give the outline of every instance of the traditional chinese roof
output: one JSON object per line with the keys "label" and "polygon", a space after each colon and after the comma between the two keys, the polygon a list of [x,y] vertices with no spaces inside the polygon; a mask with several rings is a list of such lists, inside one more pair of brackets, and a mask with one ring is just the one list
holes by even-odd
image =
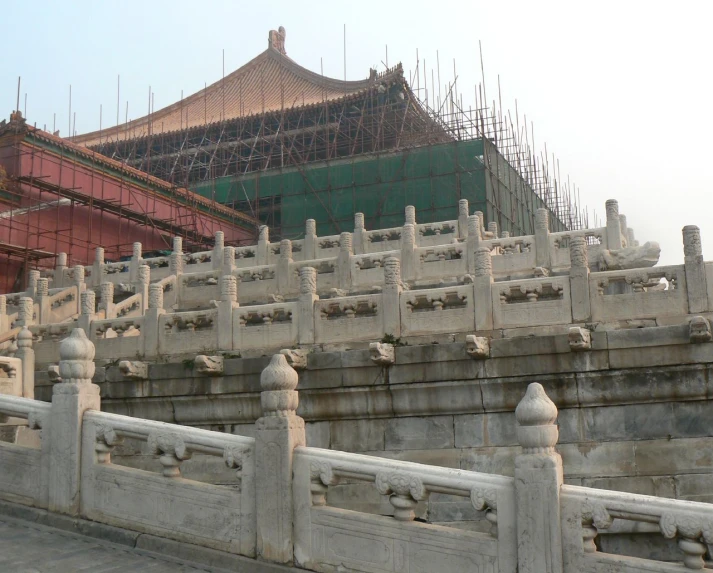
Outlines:
{"label": "traditional chinese roof", "polygon": [[378,75],[371,69],[369,78],[358,81],[345,81],[326,77],[302,67],[286,55],[284,48],[285,31],[282,27],[277,31],[271,31],[267,49],[249,62],[227,76],[193,95],[146,116],[121,125],[73,137],[72,142],[89,147],[110,141],[139,138],[229,120],[282,110],[294,109],[361,94],[379,85],[405,82],[401,64]]}

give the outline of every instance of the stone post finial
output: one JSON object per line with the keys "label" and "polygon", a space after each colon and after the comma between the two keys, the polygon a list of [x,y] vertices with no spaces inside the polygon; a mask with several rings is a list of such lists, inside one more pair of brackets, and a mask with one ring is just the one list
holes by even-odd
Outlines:
{"label": "stone post finial", "polygon": [[263,225],[259,227],[259,241],[269,241],[269,227],[265,225]]}
{"label": "stone post finial", "polygon": [[48,296],[49,286],[49,280],[46,278],[40,278],[37,282],[37,297],[44,297]]}
{"label": "stone post finial", "polygon": [[76,265],[73,270],[74,280],[75,284],[80,284],[84,283],[85,277],[85,271],[84,266],[80,265]]}
{"label": "stone post finial", "polygon": [[87,316],[95,314],[96,296],[95,292],[92,290],[86,290],[80,294],[81,300],[81,314]]}
{"label": "stone post finial", "polygon": [[292,259],[292,242],[287,239],[283,239],[280,243],[280,259]]}
{"label": "stone post finial", "polygon": [[617,199],[610,199],[605,202],[606,216],[606,221],[615,220],[619,220],[619,207]]}
{"label": "stone post finial", "polygon": [[144,284],[148,284],[150,281],[150,267],[147,265],[141,265],[138,270],[138,282]]}
{"label": "stone post finial", "polygon": [[223,255],[223,262],[224,266],[231,268],[235,266],[235,247],[225,247]]}
{"label": "stone post finial", "polygon": [[475,214],[468,217],[468,237],[475,237],[479,239],[481,236],[481,221],[477,214]]}
{"label": "stone post finial", "polygon": [[133,244],[132,257],[133,258],[137,260],[141,258],[142,256],[142,244],[139,242],[134,242]]}
{"label": "stone post finial", "polygon": [[525,395],[516,408],[515,414],[518,425],[517,432],[519,441],[525,454],[548,453],[553,451],[558,439],[558,428],[555,423],[557,418],[558,412],[557,408],[547,395],[541,384],[532,382],[528,387]]}
{"label": "stone post finial", "polygon": [[313,219],[307,219],[305,225],[305,229],[306,235],[315,235],[316,233],[316,221]]}
{"label": "stone post finial", "polygon": [[345,253],[352,254],[352,234],[348,232],[342,232],[340,235],[340,252]]}
{"label": "stone post finial", "polygon": [[21,297],[19,301],[18,315],[18,319],[20,320],[22,325],[31,324],[33,319],[34,309],[34,300],[30,297]]}
{"label": "stone post finial", "polygon": [[40,270],[30,270],[28,274],[28,290],[32,289],[31,290],[35,291],[37,287],[37,283],[40,278]]}
{"label": "stone post finial", "polygon": [[481,276],[492,276],[492,262],[490,249],[486,247],[481,247],[475,250],[475,257],[474,276],[478,277]]}
{"label": "stone post finial", "polygon": [[545,231],[549,230],[549,211],[545,208],[538,208],[536,212],[535,219],[535,226],[536,230]]}
{"label": "stone post finial", "polygon": [[300,283],[300,294],[312,295],[316,294],[317,286],[317,273],[315,268],[306,266],[299,269]]}
{"label": "stone post finial", "polygon": [[577,236],[570,239],[570,267],[584,268],[588,267],[588,252],[586,239],[581,236]]}
{"label": "stone post finial", "polygon": [[298,394],[295,390],[298,384],[298,374],[288,363],[284,354],[274,354],[268,366],[262,372],[260,377],[261,387],[261,401],[264,417],[286,417],[294,414],[298,405]]}
{"label": "stone post finial", "polygon": [[163,298],[164,294],[162,285],[157,283],[149,285],[149,303],[148,308],[153,309],[162,309],[164,304]]}
{"label": "stone post finial", "polygon": [[172,252],[170,256],[170,262],[169,260],[171,274],[177,276],[183,272],[183,254],[180,252]]}
{"label": "stone post finial", "polygon": [[181,237],[174,237],[173,240],[173,245],[172,252],[182,254],[182,252],[183,242]]}
{"label": "stone post finial", "polygon": [[411,223],[408,223],[403,226],[402,233],[402,245],[415,245],[415,224]]}
{"label": "stone post finial", "polygon": [[365,220],[364,213],[358,212],[360,213],[355,213],[355,223],[354,221],[355,230],[360,229],[364,230],[365,226]]}
{"label": "stone post finial", "polygon": [[102,307],[106,308],[106,304],[112,304],[114,301],[114,284],[110,282],[103,282],[100,286],[100,300]]}
{"label": "stone post finial", "polygon": [[231,275],[226,275],[221,278],[221,300],[229,302],[237,302],[238,290],[236,277]]}
{"label": "stone post finial", "polygon": [[399,259],[396,257],[388,257],[384,262],[384,267],[385,285],[401,285],[401,268]]}
{"label": "stone post finial", "polygon": [[75,328],[70,335],[60,345],[60,362],[59,364],[61,377],[64,383],[75,384],[90,384],[95,371],[94,359],[95,353],[95,346],[87,337],[84,331],[79,328]]}
{"label": "stone post finial", "polygon": [[95,263],[100,264],[104,264],[105,260],[105,252],[104,248],[100,247],[96,247],[95,252]]}
{"label": "stone post finial", "polygon": [[67,253],[61,252],[59,254],[58,252],[56,266],[61,268],[67,266]]}
{"label": "stone post finial", "polygon": [[462,216],[467,217],[468,215],[469,207],[469,203],[467,199],[460,199],[458,203],[458,212],[459,216]]}
{"label": "stone post finial", "polygon": [[405,224],[411,224],[416,225],[416,213],[415,206],[411,205],[405,206]]}
{"label": "stone post finial", "polygon": [[[626,215],[620,213],[619,217],[621,232],[622,236],[628,241],[628,231],[627,220]],[[634,246],[632,245],[627,245],[630,246]]]}
{"label": "stone post finial", "polygon": [[510,237],[510,232],[508,231],[502,231],[501,234],[501,238],[505,239]]}
{"label": "stone post finial", "polygon": [[214,245],[215,249],[220,249],[224,248],[224,232],[220,231],[216,231],[215,234],[214,241]]}
{"label": "stone post finial", "polygon": [[490,222],[488,225],[488,231],[493,234],[493,238],[497,238],[498,236],[498,226],[497,222]]}
{"label": "stone post finial", "polygon": [[683,227],[682,231],[684,247],[684,258],[686,262],[693,261],[698,257],[702,257],[702,251],[701,236],[699,227],[695,225],[688,225]]}

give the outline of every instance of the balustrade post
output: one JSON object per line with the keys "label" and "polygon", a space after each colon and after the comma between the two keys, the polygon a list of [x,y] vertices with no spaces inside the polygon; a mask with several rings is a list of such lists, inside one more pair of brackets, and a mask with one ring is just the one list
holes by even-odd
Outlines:
{"label": "balustrade post", "polygon": [[38,324],[47,324],[53,322],[50,315],[51,311],[51,307],[49,299],[49,280],[46,278],[41,278],[37,280],[36,292],[36,296],[38,307]]}
{"label": "balustrade post", "polygon": [[684,266],[688,299],[689,313],[707,312],[709,308],[708,301],[708,290],[705,264],[703,259],[700,229],[694,225],[689,225],[682,228],[684,248]]}
{"label": "balustrade post", "polygon": [[480,247],[481,241],[481,219],[475,214],[468,217],[468,231],[466,240],[467,260],[466,259],[468,273],[473,273],[475,268],[475,252]]}
{"label": "balustrade post", "polygon": [[19,301],[18,318],[16,321],[16,326],[29,326],[35,324],[34,317],[34,300],[30,297],[21,297]]}
{"label": "balustrade post", "polygon": [[317,245],[316,222],[314,219],[307,219],[305,226],[305,236],[303,246],[303,260],[310,260],[316,258]]}
{"label": "balustrade post", "polygon": [[50,418],[50,430],[45,437],[50,443],[49,490],[49,511],[75,516],[79,514],[80,490],[80,466],[83,416],[86,410],[100,410],[100,398],[99,387],[92,383],[95,367],[94,362],[95,348],[82,329],[76,327],[69,336],[60,344],[60,361],[59,365],[61,382],[54,385]]}
{"label": "balustrade post", "polygon": [[352,270],[351,265],[351,257],[353,253],[352,242],[352,234],[348,232],[342,232],[340,235],[340,249],[337,261],[337,275],[339,288],[348,291],[352,288],[352,278],[351,274]]}
{"label": "balustrade post", "polygon": [[354,254],[365,254],[367,251],[367,243],[365,225],[363,213],[355,213],[353,240],[353,244]]}
{"label": "balustrade post", "polygon": [[458,205],[458,227],[457,231],[459,239],[467,239],[469,232],[469,204],[467,199],[460,199]]}
{"label": "balustrade post", "polygon": [[0,334],[7,332],[10,329],[9,318],[7,314],[7,300],[5,295],[0,295]]}
{"label": "balustrade post", "polygon": [[216,231],[214,239],[214,246],[211,257],[212,267],[215,270],[219,270],[222,268],[224,261],[224,232],[220,231]]}
{"label": "balustrade post", "polygon": [[34,399],[35,354],[32,345],[32,335],[28,327],[24,326],[18,334],[17,339],[17,350],[15,353],[15,358],[19,358],[22,362],[21,366],[22,374],[22,397],[30,399]]}
{"label": "balustrade post", "polygon": [[488,228],[489,238],[493,239],[497,239],[499,237],[498,224],[497,222],[491,222],[488,224]]}
{"label": "balustrade post", "polygon": [[400,296],[403,289],[403,285],[401,279],[401,271],[399,258],[394,257],[388,257],[384,263],[384,286],[382,292],[382,304],[378,310],[383,316],[383,324],[384,330],[383,334],[390,334],[397,338],[401,336],[400,301]]}
{"label": "balustrade post", "polygon": [[614,199],[610,199],[605,202],[606,214],[606,237],[607,243],[606,248],[610,250],[622,249],[621,222],[619,215],[619,208],[618,201]]}
{"label": "balustrade post", "polygon": [[316,293],[317,289],[317,271],[312,267],[303,267],[299,269],[300,291],[298,302],[299,306],[298,317],[298,340],[300,344],[313,344],[315,341],[315,328],[314,305],[319,298]]}
{"label": "balustrade post", "polygon": [[65,288],[65,275],[67,267],[67,254],[63,252],[58,253],[55,266],[53,278],[53,288]]}
{"label": "balustrade post", "polygon": [[232,350],[236,347],[233,335],[233,310],[239,307],[238,298],[238,279],[231,275],[223,275],[220,280],[220,300],[217,304],[218,310],[218,318],[217,322],[218,334],[218,350]]}
{"label": "balustrade post", "polygon": [[114,301],[114,285],[110,282],[103,282],[100,286],[100,297],[99,310],[104,310],[104,318],[107,319],[116,318],[116,315]]}
{"label": "balustrade post", "polygon": [[418,278],[418,273],[416,245],[416,226],[412,223],[408,223],[403,226],[401,236],[401,268],[402,276],[405,281],[411,281]]}
{"label": "balustrade post", "polygon": [[26,296],[30,297],[35,298],[37,293],[37,283],[40,278],[40,270],[30,270],[28,274],[28,279],[26,292]]}
{"label": "balustrade post", "polygon": [[275,354],[261,375],[261,400],[263,415],[256,421],[255,446],[255,468],[257,531],[257,553],[259,558],[272,562],[288,564],[293,563],[293,509],[292,480],[294,447],[305,446],[305,428],[303,419],[295,414],[298,404],[298,373],[288,364],[284,354]]}
{"label": "balustrade post", "polygon": [[280,254],[276,267],[277,289],[279,294],[284,295],[289,293],[290,287],[292,256],[292,242],[284,238],[280,243]]}
{"label": "balustrade post", "polygon": [[269,264],[269,248],[270,244],[269,237],[269,227],[263,224],[259,229],[259,235],[256,256],[256,265],[260,266]]}
{"label": "balustrade post", "polygon": [[492,290],[493,286],[492,263],[490,249],[487,247],[480,247],[475,250],[474,256],[473,281],[475,308],[475,324],[474,326],[476,331],[485,331],[493,329],[493,311]]}
{"label": "balustrade post", "polygon": [[551,259],[549,233],[549,211],[545,208],[540,208],[536,210],[535,221],[535,245],[536,267],[540,267],[549,269],[551,266]]}
{"label": "balustrade post", "polygon": [[75,289],[76,289],[74,302],[75,306],[75,314],[79,314],[81,309],[80,308],[80,301],[81,293],[86,290],[85,277],[85,270],[84,266],[80,265],[76,265],[73,269],[73,278]]}
{"label": "balustrade post", "polygon": [[562,535],[560,513],[560,491],[563,481],[562,459],[554,448],[558,440],[557,409],[540,384],[532,383],[516,409],[517,433],[522,452],[515,457],[515,491],[517,518],[518,571],[563,573]]}
{"label": "balustrade post", "polygon": [[235,258],[235,248],[230,246],[224,248],[223,253],[223,257],[221,274],[224,276],[232,274],[236,267]]}
{"label": "balustrade post", "polygon": [[142,244],[139,242],[133,242],[133,248],[132,257],[129,264],[129,279],[132,284],[137,280],[137,276],[139,267],[143,264],[142,253]]}
{"label": "balustrade post", "polygon": [[591,313],[591,307],[589,283],[588,249],[585,237],[578,236],[570,239],[570,283],[571,309],[573,322],[583,322],[590,319]]}
{"label": "balustrade post", "polygon": [[105,273],[105,250],[101,247],[97,247],[95,251],[95,256],[92,268],[92,273],[91,282],[92,286],[100,286],[104,279]]}
{"label": "balustrade post", "polygon": [[94,291],[90,290],[87,290],[81,294],[81,311],[78,320],[78,327],[82,329],[91,340],[92,335],[91,324],[96,318],[96,295]]}
{"label": "balustrade post", "polygon": [[145,313],[141,334],[143,341],[143,352],[145,358],[156,357],[159,353],[159,338],[162,333],[160,329],[160,316],[165,314],[163,296],[164,298],[163,286],[159,283],[154,283],[149,285],[149,297],[148,308]]}
{"label": "balustrade post", "polygon": [[141,313],[144,314],[148,307],[149,295],[150,273],[150,267],[147,265],[142,265],[138,268],[137,279],[134,286],[136,294],[140,294],[141,298]]}

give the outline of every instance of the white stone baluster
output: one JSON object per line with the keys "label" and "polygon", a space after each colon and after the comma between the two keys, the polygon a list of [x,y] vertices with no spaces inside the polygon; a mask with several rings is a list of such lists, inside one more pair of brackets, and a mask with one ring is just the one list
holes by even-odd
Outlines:
{"label": "white stone baluster", "polygon": [[353,240],[353,244],[354,254],[364,254],[368,252],[368,242],[365,227],[364,213],[355,213]]}
{"label": "white stone baluster", "polygon": [[610,250],[622,249],[621,222],[619,215],[619,208],[618,201],[614,199],[610,199],[605,202],[606,214],[606,237],[607,241],[606,248]]}
{"label": "white stone baluster", "polygon": [[570,239],[570,285],[573,322],[577,323],[589,320],[591,313],[591,306],[589,286],[589,273],[587,243],[585,238],[581,236],[576,236]]}
{"label": "white stone baluster", "polygon": [[401,336],[400,301],[400,297],[403,290],[403,285],[401,279],[401,270],[400,261],[395,257],[388,257],[384,262],[384,286],[382,292],[382,303],[379,312],[383,314],[384,335],[389,334],[397,338]]}
{"label": "white stone baluster", "polygon": [[314,219],[307,219],[305,229],[305,234],[302,260],[310,260],[316,258],[317,245],[316,222]]}
{"label": "white stone baluster", "polygon": [[706,271],[702,253],[702,248],[700,230],[696,225],[688,225],[682,229],[684,248],[684,266],[688,299],[689,313],[708,312],[708,295]]}
{"label": "white stone baluster", "polygon": [[312,267],[303,267],[299,269],[300,292],[298,302],[299,307],[298,322],[298,339],[300,344],[313,344],[315,340],[314,305],[319,298],[317,294],[317,271]]}
{"label": "white stone baluster", "polygon": [[[493,330],[493,315],[492,290],[494,281],[492,271],[492,263],[490,249],[487,247],[478,247],[474,253],[473,274],[474,300],[479,301],[475,306],[475,322],[474,327],[476,331]],[[476,233],[478,229],[473,229]],[[475,221],[479,220],[476,216]]]}
{"label": "white stone baluster", "polygon": [[457,230],[459,239],[467,239],[469,232],[469,224],[468,220],[469,216],[469,204],[467,199],[460,199],[458,203],[458,228]]}
{"label": "white stone baluster", "polygon": [[269,264],[269,248],[270,244],[269,237],[269,228],[263,224],[259,229],[259,235],[256,256],[256,265],[260,266]]}
{"label": "white stone baluster", "polygon": [[536,267],[549,269],[551,266],[551,259],[549,235],[549,211],[545,208],[538,208],[535,215],[535,247]]}
{"label": "white stone baluster", "polygon": [[56,263],[53,276],[53,288],[65,288],[65,275],[67,267],[67,254],[63,252],[57,254]]}
{"label": "white stone baluster", "polygon": [[219,270],[222,268],[224,261],[224,231],[216,231],[214,239],[214,246],[211,257],[212,267],[215,270]]}
{"label": "white stone baluster", "polygon": [[22,363],[22,397],[30,399],[34,399],[35,354],[32,345],[32,334],[27,326],[23,326],[17,337],[17,349],[15,353],[15,357],[21,359]]}
{"label": "white stone baluster", "polygon": [[339,288],[348,291],[351,289],[352,283],[352,278],[351,274],[352,270],[351,262],[352,250],[352,234],[348,232],[342,232],[340,235],[340,247],[339,254],[337,258],[337,275]]}

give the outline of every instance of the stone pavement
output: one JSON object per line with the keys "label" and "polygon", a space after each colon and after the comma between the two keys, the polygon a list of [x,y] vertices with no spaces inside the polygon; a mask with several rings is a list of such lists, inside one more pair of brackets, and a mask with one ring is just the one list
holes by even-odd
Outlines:
{"label": "stone pavement", "polygon": [[187,564],[172,560],[167,557],[67,532],[61,530],[0,515],[0,571],[4,573],[69,573],[84,571],[94,573],[125,572],[175,573],[216,572],[224,570],[192,564]]}

